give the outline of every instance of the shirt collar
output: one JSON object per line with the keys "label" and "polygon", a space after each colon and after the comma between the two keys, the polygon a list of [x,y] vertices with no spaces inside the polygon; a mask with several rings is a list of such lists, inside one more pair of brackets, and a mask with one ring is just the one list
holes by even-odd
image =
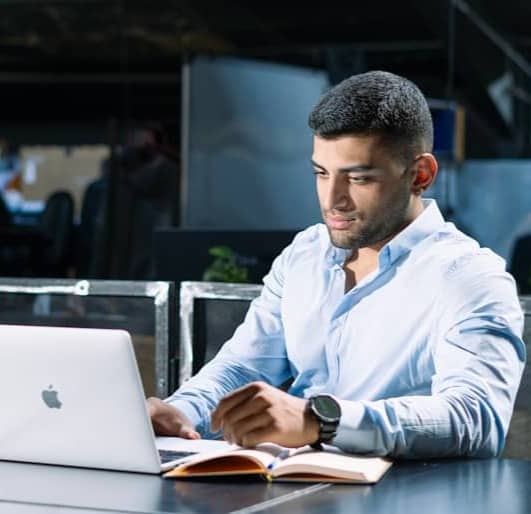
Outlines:
{"label": "shirt collar", "polygon": [[380,252],[379,258],[380,266],[384,265],[384,263],[391,264],[403,255],[411,251],[413,247],[430,235],[439,230],[445,221],[434,199],[422,199],[424,209],[421,214],[384,246]]}

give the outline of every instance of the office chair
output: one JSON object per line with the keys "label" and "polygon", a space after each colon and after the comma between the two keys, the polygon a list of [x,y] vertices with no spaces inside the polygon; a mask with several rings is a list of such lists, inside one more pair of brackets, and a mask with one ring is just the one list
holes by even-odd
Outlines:
{"label": "office chair", "polygon": [[6,204],[2,194],[0,192],[0,227],[6,227],[11,225],[12,221],[12,217],[10,212]]}
{"label": "office chair", "polygon": [[509,272],[512,274],[516,281],[519,293],[523,295],[527,295],[531,294],[531,234],[527,234],[517,239],[514,245],[509,266]]}

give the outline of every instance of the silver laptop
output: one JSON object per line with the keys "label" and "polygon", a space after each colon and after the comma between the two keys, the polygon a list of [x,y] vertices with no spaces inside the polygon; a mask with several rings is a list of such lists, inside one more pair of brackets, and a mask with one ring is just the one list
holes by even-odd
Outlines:
{"label": "silver laptop", "polygon": [[183,450],[173,441],[173,451],[163,452],[162,460],[157,448],[151,423],[146,408],[144,394],[130,337],[126,331],[119,330],[0,325],[0,460],[6,460],[153,473],[160,473],[197,452],[185,444]]}

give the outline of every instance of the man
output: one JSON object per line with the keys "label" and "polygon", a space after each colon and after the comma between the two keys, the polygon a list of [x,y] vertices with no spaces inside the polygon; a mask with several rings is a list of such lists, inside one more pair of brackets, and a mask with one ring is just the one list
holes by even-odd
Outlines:
{"label": "man", "polygon": [[[504,261],[444,221],[434,201],[420,197],[437,176],[437,162],[432,154],[433,128],[427,101],[413,83],[386,72],[370,72],[349,78],[325,94],[309,117],[314,136],[312,163],[324,223],[303,230],[275,261],[264,281],[263,294],[252,303],[245,320],[214,360],[164,402],[149,398],[148,405],[156,433],[194,438],[221,432],[227,440],[247,446],[270,440],[289,447],[330,442],[349,452],[419,458],[456,455],[492,456],[501,453],[525,359],[525,348],[522,339],[523,318],[512,278],[504,271]],[[287,393],[276,387],[290,377],[294,379]]]}

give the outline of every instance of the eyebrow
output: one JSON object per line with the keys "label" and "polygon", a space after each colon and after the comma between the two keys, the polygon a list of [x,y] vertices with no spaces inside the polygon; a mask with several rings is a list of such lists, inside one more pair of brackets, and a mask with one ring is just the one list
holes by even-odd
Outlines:
{"label": "eyebrow", "polygon": [[[365,172],[375,171],[371,165],[353,165],[345,167],[337,169],[339,173]],[[312,159],[311,160],[312,166],[323,171],[327,171],[325,168],[317,163]]]}

